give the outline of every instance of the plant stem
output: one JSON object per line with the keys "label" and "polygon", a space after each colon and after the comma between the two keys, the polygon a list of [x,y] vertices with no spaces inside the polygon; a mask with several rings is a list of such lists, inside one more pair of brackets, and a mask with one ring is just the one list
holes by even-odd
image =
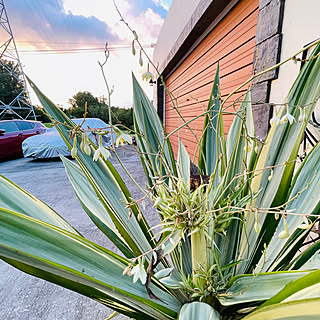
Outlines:
{"label": "plant stem", "polygon": [[192,234],[191,237],[192,262],[193,276],[193,281],[194,285],[197,285],[198,281],[203,281],[203,279],[198,279],[197,275],[201,269],[205,271],[207,271],[207,265],[208,261],[207,256],[207,241],[205,235],[205,233],[201,230],[199,230],[199,231]]}

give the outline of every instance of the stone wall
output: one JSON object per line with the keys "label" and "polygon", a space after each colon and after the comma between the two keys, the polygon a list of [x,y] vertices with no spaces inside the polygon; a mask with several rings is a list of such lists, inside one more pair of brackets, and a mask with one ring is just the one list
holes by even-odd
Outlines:
{"label": "stone wall", "polygon": [[[259,5],[259,11],[256,36],[256,45],[254,57],[253,74],[256,74],[271,67],[279,62],[281,50],[282,30],[282,25],[284,9],[284,0],[260,0]],[[266,136],[269,126],[269,120],[272,116],[272,112],[273,108],[269,104],[270,89],[272,80],[277,79],[278,75],[278,69],[274,69],[253,80],[252,93],[253,109],[256,132],[257,137],[263,140]]]}

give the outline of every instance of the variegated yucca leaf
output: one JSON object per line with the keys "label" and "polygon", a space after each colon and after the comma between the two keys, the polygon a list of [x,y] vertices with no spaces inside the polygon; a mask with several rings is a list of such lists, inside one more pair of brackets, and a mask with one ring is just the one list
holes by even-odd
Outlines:
{"label": "variegated yucca leaf", "polygon": [[152,291],[163,301],[156,301],[150,298],[142,284],[137,283],[133,286],[131,277],[122,274],[129,261],[122,257],[76,234],[15,212],[0,208],[0,232],[1,236],[0,251],[0,257],[12,265],[28,273],[60,285],[85,295],[129,316],[138,319],[175,319],[175,315],[179,308],[180,302],[159,286],[151,283]]}
{"label": "variegated yucca leaf", "polygon": [[[271,127],[269,131],[258,158],[255,167],[255,174],[251,186],[252,193],[260,190],[258,198],[251,204],[259,208],[270,208],[284,203],[287,199],[300,143],[308,121],[299,122],[300,111],[298,107],[303,106],[305,110],[306,119],[309,119],[319,97],[320,91],[320,59],[311,59],[305,65],[292,87],[284,105],[278,111],[277,116],[281,118],[286,114],[288,105],[288,110],[295,119],[293,124],[286,123]],[[261,258],[264,250],[264,246],[269,244],[280,220],[275,219],[274,215],[269,214],[259,213],[258,218],[259,225],[261,226],[261,232],[257,233],[254,227],[256,221],[253,213],[249,213],[246,218],[245,226],[243,230],[240,248],[240,259],[244,259],[248,262],[239,265],[238,272],[243,273],[247,273],[253,270]],[[316,56],[320,51],[320,44],[318,43],[311,56]],[[273,172],[273,178],[268,180],[271,170],[265,168],[272,168]]]}
{"label": "variegated yucca leaf", "polygon": [[[172,147],[169,139],[165,139],[166,133],[164,128],[155,109],[137,81],[134,75],[132,75],[133,83],[133,105],[135,129],[138,147],[141,153],[141,159],[147,174],[149,181],[152,187],[153,182],[152,178],[161,175],[165,175],[169,172],[176,176],[177,176],[177,171]],[[162,157],[159,156],[161,152]]]}
{"label": "variegated yucca leaf", "polygon": [[[219,158],[219,170],[221,177],[224,173],[226,168],[227,158],[222,156],[226,154],[225,136],[222,113],[221,111],[220,94],[220,82],[219,63],[217,67],[212,89],[209,99],[206,116],[205,117],[200,144],[199,153],[198,165],[201,173],[205,175],[211,175],[214,171]],[[218,182],[218,175],[216,175],[215,181]]]}
{"label": "variegated yucca leaf", "polygon": [[219,320],[221,319],[221,315],[213,308],[209,305],[205,303],[199,302],[193,302],[183,305],[183,306],[180,311],[179,315],[178,320],[196,320],[200,319],[213,320]]}
{"label": "variegated yucca leaf", "polygon": [[[130,213],[125,203],[131,203],[131,196],[125,184],[117,171],[109,161],[106,161],[100,157],[97,161],[94,161],[92,156],[89,156],[81,151],[80,146],[80,139],[78,139],[77,146],[77,152],[76,159],[80,168],[87,178],[114,224],[117,229],[125,241],[128,247],[137,255],[150,250],[154,245],[150,229],[143,217],[139,222],[137,218],[139,211],[135,203],[131,208],[133,214],[129,220]],[[32,81],[28,79],[29,82],[39,99],[43,107],[50,116],[60,122],[55,126],[71,151],[72,145],[72,139],[69,138],[70,134],[70,129],[64,123],[74,128],[75,124],[40,91]],[[92,151],[97,147],[91,145]]]}
{"label": "variegated yucca leaf", "polygon": [[56,212],[46,204],[36,197],[14,183],[8,179],[1,175],[0,176],[0,207],[23,214],[32,218],[37,219],[42,221],[56,226],[79,235],[78,230],[76,230]]}

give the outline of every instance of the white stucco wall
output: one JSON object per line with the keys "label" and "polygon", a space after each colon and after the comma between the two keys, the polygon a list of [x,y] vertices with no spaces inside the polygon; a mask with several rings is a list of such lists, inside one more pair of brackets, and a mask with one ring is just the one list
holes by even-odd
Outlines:
{"label": "white stucco wall", "polygon": [[[308,44],[320,38],[320,21],[319,17],[320,7],[320,0],[286,0],[285,2],[283,26],[282,32],[283,36],[281,52],[281,61],[291,56]],[[300,70],[301,65],[300,61],[296,64],[291,61],[280,67],[278,79],[274,80],[272,83],[270,95],[270,102],[275,103],[280,103],[284,102],[285,98]],[[319,129],[308,123],[308,128],[312,133],[316,139],[320,140],[320,133]],[[319,122],[320,119],[320,104],[318,100],[315,110],[316,117]],[[309,152],[312,147],[309,142],[305,151]],[[299,151],[299,155],[304,153],[302,144]],[[301,58],[302,54],[298,56]]]}
{"label": "white stucco wall", "polygon": [[167,16],[160,33],[154,50],[153,60],[155,64],[161,66],[163,62],[166,58],[178,39],[184,28],[191,17],[200,1],[201,0],[173,0],[173,1]]}
{"label": "white stucco wall", "polygon": [[[281,61],[291,56],[296,52],[303,48],[303,46],[320,38],[320,21],[319,17],[320,7],[320,0],[286,0],[285,3],[283,25],[282,31],[283,35],[281,53]],[[272,83],[270,95],[270,102],[277,103],[282,103],[285,99],[288,92],[300,69],[300,63],[295,64],[291,61],[280,67],[279,74],[279,78],[273,81]]]}

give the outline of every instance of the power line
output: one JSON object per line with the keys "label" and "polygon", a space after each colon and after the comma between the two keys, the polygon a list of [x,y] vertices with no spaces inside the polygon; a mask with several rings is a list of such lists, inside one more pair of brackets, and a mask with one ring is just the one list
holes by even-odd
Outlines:
{"label": "power line", "polygon": [[104,41],[96,42],[85,42],[81,41],[81,43],[79,42],[74,42],[52,41],[38,41],[20,40],[15,40],[16,43],[30,43],[47,44],[102,44],[106,43]]}
{"label": "power line", "polygon": [[[20,50],[18,51],[22,53],[35,54],[65,54],[84,53],[103,52],[105,49],[105,47],[95,47],[91,48],[77,48],[57,49],[36,49],[24,50]],[[127,50],[132,50],[131,45],[125,45],[121,46],[111,46],[107,48],[110,52],[114,51]],[[147,45],[143,45],[143,48],[147,49],[149,48],[153,48],[155,44],[149,44]]]}

